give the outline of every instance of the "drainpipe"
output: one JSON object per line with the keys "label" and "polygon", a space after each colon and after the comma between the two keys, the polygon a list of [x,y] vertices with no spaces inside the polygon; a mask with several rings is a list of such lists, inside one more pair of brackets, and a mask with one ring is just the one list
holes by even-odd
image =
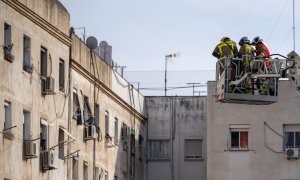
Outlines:
{"label": "drainpipe", "polygon": [[[72,116],[71,111],[71,99],[72,89],[71,82],[72,84],[71,77],[72,79],[71,72],[71,64],[72,48],[72,44],[69,48],[69,59],[68,76],[68,81],[69,87],[68,91],[70,94],[69,93],[68,106],[68,132],[72,133],[71,132],[71,120]],[[67,179],[71,179],[72,177],[70,175],[70,161],[73,159],[69,158],[67,161]],[[68,135],[68,140],[67,153],[69,156],[71,149],[70,149],[71,147],[70,138]],[[70,33],[70,38],[72,38],[72,36],[73,32],[71,28]]]}

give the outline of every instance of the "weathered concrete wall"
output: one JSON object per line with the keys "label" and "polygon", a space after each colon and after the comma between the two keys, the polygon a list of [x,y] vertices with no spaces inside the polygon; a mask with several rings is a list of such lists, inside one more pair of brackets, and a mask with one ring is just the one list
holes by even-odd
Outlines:
{"label": "weathered concrete wall", "polygon": [[[145,121],[142,110],[144,100],[143,96],[129,85],[127,81],[114,72],[109,65],[104,62],[99,56],[92,53],[80,39],[73,35],[72,53],[72,70],[71,75],[72,83],[71,87],[77,90],[81,108],[83,108],[83,100],[84,96],[89,97],[89,101],[92,111],[94,111],[94,104],[97,103],[100,107],[100,128],[99,139],[95,141],[95,152],[94,145],[92,140],[88,141],[83,141],[83,133],[84,125],[77,125],[77,120],[72,120],[70,132],[77,140],[71,147],[71,153],[79,149],[79,165],[83,166],[83,161],[88,162],[89,170],[88,174],[92,177],[93,171],[93,154],[95,154],[95,165],[100,169],[101,177],[104,178],[104,172],[107,172],[110,180],[116,176],[121,179],[128,179],[133,178],[141,180],[144,179],[145,159],[139,161],[138,140],[140,134],[146,140]],[[118,132],[119,136],[117,145],[114,141],[108,142],[105,136],[105,113],[109,112],[109,134],[114,140],[114,130],[115,132],[114,121],[116,117],[118,120]],[[134,131],[135,151],[135,155],[132,155],[130,148],[131,143],[130,136],[124,139],[121,138],[121,129],[123,122]],[[128,150],[124,151],[123,142],[128,141]],[[79,177],[83,177],[83,168],[79,168]],[[144,141],[143,146],[146,145]],[[142,153],[144,157],[144,150]]]}
{"label": "weathered concrete wall", "polygon": [[[206,172],[205,166],[206,158],[206,135],[205,131],[206,121],[206,97],[146,97],[146,104],[148,119],[148,140],[169,139],[171,143],[170,148],[166,150],[173,154],[169,160],[148,160],[147,169],[147,174],[148,180],[166,180],[174,178],[175,180],[186,179],[193,180],[206,179],[205,171]],[[185,139],[202,139],[202,159],[194,160],[185,160]]]}
{"label": "weathered concrete wall", "polygon": [[[279,91],[278,102],[268,105],[252,105],[216,102],[214,95],[215,93],[215,82],[209,82],[208,86],[207,107],[208,111],[207,130],[207,180],[217,180],[221,179],[226,180],[251,180],[255,179],[259,180],[270,179],[274,180],[289,179],[300,179],[300,160],[287,160],[285,153],[283,151],[283,139],[263,124],[266,123],[278,133],[283,135],[283,124],[300,124],[299,118],[300,114],[300,97],[294,84],[289,81],[280,81],[279,86]],[[233,151],[229,149],[229,124],[249,124],[249,151]]]}
{"label": "weathered concrete wall", "polygon": [[100,83],[114,93],[120,99],[126,103],[131,106],[137,111],[143,114],[145,113],[143,108],[144,106],[144,97],[138,91],[116,72],[112,69],[110,65],[109,65],[97,55],[90,50],[76,35],[72,35],[72,48],[71,59],[80,65],[86,72],[95,77],[96,77],[99,82]]}
{"label": "weathered concrete wall", "polygon": [[70,16],[68,12],[64,6],[58,1],[60,0],[15,0],[13,1],[18,1],[25,5],[26,6],[32,11],[52,25],[59,29],[61,31],[66,34],[69,34],[70,26]]}
{"label": "weathered concrete wall", "polygon": [[[11,102],[12,112],[12,125],[18,126],[12,129],[15,139],[11,140],[4,138],[2,133],[0,133],[0,177],[19,180],[24,179],[51,179],[50,177],[66,178],[66,169],[65,162],[58,160],[57,155],[55,159],[58,170],[43,172],[40,169],[40,159],[36,158],[28,160],[23,160],[23,110],[30,111],[31,133],[33,139],[40,137],[40,126],[41,118],[46,119],[50,126],[50,140],[49,147],[55,146],[58,142],[58,127],[61,126],[67,128],[68,110],[68,98],[67,93],[60,92],[58,86],[58,77],[59,57],[65,61],[65,69],[68,70],[69,58],[69,47],[58,38],[51,35],[48,30],[52,28],[47,26],[43,27],[37,25],[33,18],[29,18],[25,17],[14,9],[11,5],[6,4],[8,1],[0,1],[0,23],[2,28],[0,28],[0,43],[1,47],[0,60],[0,100],[2,108],[0,110],[1,117],[4,113],[3,104],[5,100]],[[40,52],[41,46],[47,48],[48,52],[48,76],[50,76],[50,63],[51,63],[52,72],[51,76],[55,79],[55,95],[41,96],[41,90],[40,67]],[[3,59],[4,29],[3,27],[5,22],[11,25],[13,46],[12,51],[15,60],[11,63]],[[31,55],[31,62],[34,67],[32,74],[23,70],[23,36],[25,35],[31,38],[31,45],[30,49]],[[17,6],[18,3],[13,6],[25,10],[31,7],[30,2],[35,3],[35,10],[40,6],[49,6],[44,3],[51,3],[51,6],[61,6],[54,1],[28,1],[24,4],[30,6]],[[67,15],[67,11],[57,10],[54,12],[50,8],[48,12],[50,14],[55,13],[57,17],[62,16],[58,23],[68,27],[69,23],[69,19],[63,17]],[[40,152],[39,146],[40,140],[36,140],[37,150],[38,156]],[[4,118],[1,118],[0,129],[4,129],[3,123]],[[59,148],[55,148],[56,156]],[[9,1],[9,3],[13,3],[17,1]],[[66,70],[65,76],[66,78],[68,73]]]}

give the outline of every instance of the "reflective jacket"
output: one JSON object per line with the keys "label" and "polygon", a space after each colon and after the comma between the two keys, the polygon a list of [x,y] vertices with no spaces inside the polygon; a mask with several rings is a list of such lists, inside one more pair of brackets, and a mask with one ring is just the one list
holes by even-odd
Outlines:
{"label": "reflective jacket", "polygon": [[218,54],[219,57],[216,58],[221,58],[227,56],[235,57],[239,54],[238,53],[237,47],[235,42],[230,40],[226,40],[228,41],[221,41],[215,48],[213,52],[213,56],[214,54]]}
{"label": "reflective jacket", "polygon": [[242,57],[243,59],[243,64],[245,65],[249,65],[251,60],[255,53],[255,51],[253,47],[249,44],[243,44],[240,48],[239,53],[239,57]]}

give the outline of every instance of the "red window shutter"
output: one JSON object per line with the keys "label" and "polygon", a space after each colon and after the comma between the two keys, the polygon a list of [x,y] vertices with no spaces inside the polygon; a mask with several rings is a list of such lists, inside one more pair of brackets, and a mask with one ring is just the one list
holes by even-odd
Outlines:
{"label": "red window shutter", "polygon": [[246,132],[240,132],[240,147],[243,148],[247,148],[248,146],[248,131],[244,131]]}

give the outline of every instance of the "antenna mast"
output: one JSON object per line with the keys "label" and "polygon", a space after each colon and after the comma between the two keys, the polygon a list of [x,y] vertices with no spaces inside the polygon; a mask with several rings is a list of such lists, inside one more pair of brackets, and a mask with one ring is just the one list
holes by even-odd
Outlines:
{"label": "antenna mast", "polygon": [[293,0],[293,46],[295,52],[295,0]]}

